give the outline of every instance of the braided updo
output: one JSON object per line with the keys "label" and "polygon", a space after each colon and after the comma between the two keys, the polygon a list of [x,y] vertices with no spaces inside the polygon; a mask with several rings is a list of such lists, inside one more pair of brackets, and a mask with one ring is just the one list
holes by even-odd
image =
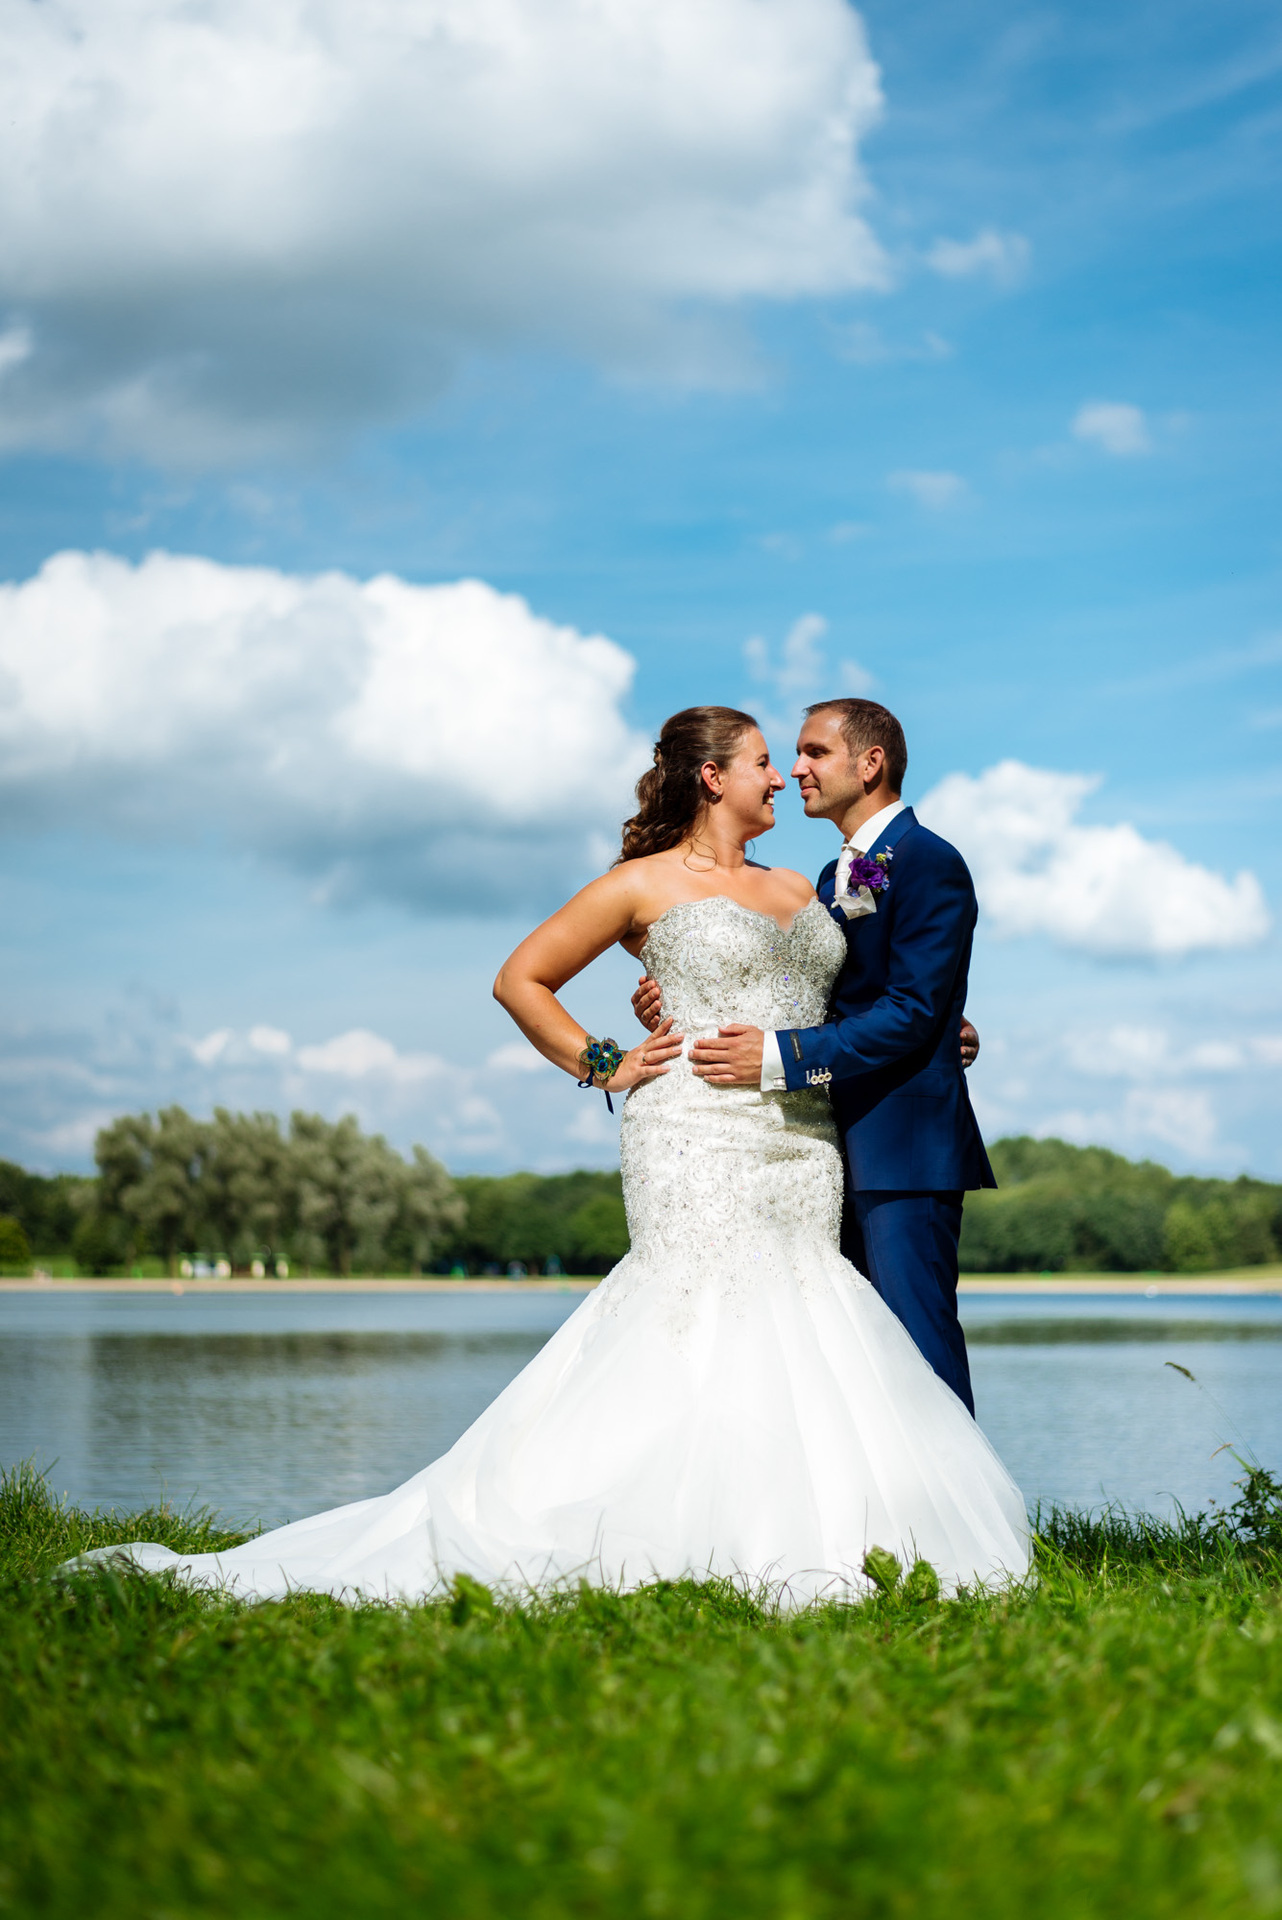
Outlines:
{"label": "braided updo", "polygon": [[701,777],[701,768],[710,761],[724,770],[733,759],[745,734],[758,724],[747,712],[719,706],[701,706],[679,711],[665,722],[654,750],[654,763],[637,784],[638,812],[623,824],[622,847],[617,864],[677,847],[691,833],[710,798]]}

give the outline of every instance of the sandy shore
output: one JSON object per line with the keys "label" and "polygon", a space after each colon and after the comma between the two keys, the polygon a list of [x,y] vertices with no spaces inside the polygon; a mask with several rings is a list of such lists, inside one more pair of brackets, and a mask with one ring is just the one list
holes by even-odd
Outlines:
{"label": "sandy shore", "polygon": [[[474,1294],[589,1293],[600,1281],[591,1278],[473,1279],[415,1278],[385,1278],[260,1280],[250,1279],[0,1279],[0,1292],[108,1294],[169,1293],[268,1294],[280,1297],[305,1294],[410,1293]],[[966,1275],[959,1284],[962,1294],[1077,1295],[1124,1295],[1148,1298],[1188,1295],[1282,1295],[1282,1264],[1195,1276],[1177,1275]]]}

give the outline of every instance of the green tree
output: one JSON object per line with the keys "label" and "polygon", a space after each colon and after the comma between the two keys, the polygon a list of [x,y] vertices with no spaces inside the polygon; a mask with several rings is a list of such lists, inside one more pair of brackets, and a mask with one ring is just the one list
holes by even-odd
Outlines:
{"label": "green tree", "polygon": [[202,1229],[209,1237],[211,1249],[224,1255],[235,1266],[246,1266],[258,1252],[273,1251],[282,1244],[288,1221],[288,1199],[286,1173],[287,1147],[276,1116],[268,1113],[238,1114],[217,1107],[209,1129],[201,1174]]}
{"label": "green tree", "polygon": [[1216,1229],[1219,1223],[1212,1207],[1197,1208],[1189,1200],[1181,1199],[1173,1203],[1166,1215],[1164,1238],[1164,1252],[1167,1263],[1173,1271],[1210,1270],[1222,1264],[1222,1254]]}
{"label": "green tree", "polygon": [[1275,1261],[1282,1224],[1282,1187],[1243,1176],[1234,1182],[1178,1175],[1150,1161],[1132,1162],[1102,1147],[1079,1148],[1062,1141],[1018,1137],[996,1142],[990,1150],[1000,1189],[967,1196],[961,1247],[961,1266],[968,1271],[1073,1270],[1140,1271],[1168,1267],[1190,1272]]}
{"label": "green tree", "polygon": [[499,1177],[473,1175],[457,1178],[456,1188],[466,1205],[466,1217],[442,1248],[443,1259],[462,1263],[475,1273],[490,1265],[503,1267],[513,1260],[544,1267],[555,1255],[570,1272],[601,1272],[600,1257],[578,1254],[576,1235],[571,1223],[578,1209],[599,1196],[613,1199],[622,1212],[620,1173],[581,1170],[566,1174],[542,1177],[527,1173]]}
{"label": "green tree", "polygon": [[22,1227],[32,1248],[37,1252],[55,1253],[69,1249],[81,1212],[81,1204],[86,1193],[92,1193],[95,1183],[81,1176],[65,1173],[48,1176],[31,1173],[12,1162],[0,1160],[0,1214],[16,1218]]}
{"label": "green tree", "polygon": [[156,1115],[127,1116],[100,1131],[96,1145],[102,1213],[122,1217],[131,1231],[126,1257],[135,1255],[145,1243],[164,1258],[171,1274],[176,1274],[179,1252],[195,1245],[201,1222],[201,1170],[210,1130],[175,1105]]}
{"label": "green tree", "polygon": [[1144,1194],[1107,1189],[1089,1195],[1077,1206],[1073,1264],[1079,1268],[1125,1272],[1158,1269],[1163,1257],[1164,1211],[1159,1201]]}
{"label": "green tree", "polygon": [[965,1269],[994,1272],[1059,1271],[1071,1264],[1076,1238],[1078,1200],[1055,1183],[1032,1181],[968,1197],[963,1215],[963,1236],[960,1257]]}
{"label": "green tree", "polygon": [[73,1232],[71,1250],[80,1273],[87,1276],[106,1276],[123,1268],[131,1254],[130,1226],[120,1214],[103,1213],[96,1204],[84,1208]]}
{"label": "green tree", "polygon": [[381,1135],[364,1136],[354,1115],[331,1124],[319,1116],[293,1113],[285,1168],[293,1204],[295,1248],[307,1266],[327,1264],[332,1271],[346,1275],[357,1264],[371,1269],[383,1263],[387,1241],[400,1201],[405,1166]]}
{"label": "green tree", "polygon": [[410,1161],[398,1176],[398,1238],[407,1244],[411,1272],[421,1273],[450,1235],[461,1226],[466,1214],[466,1204],[443,1167],[423,1147],[415,1145]]}
{"label": "green tree", "polygon": [[1234,1193],[1230,1190],[1227,1196],[1218,1195],[1199,1206],[1186,1197],[1175,1200],[1166,1215],[1164,1250],[1169,1264],[1176,1271],[1199,1271],[1270,1262],[1278,1257],[1272,1230],[1272,1211],[1266,1196]]}
{"label": "green tree", "polygon": [[621,1197],[602,1194],[588,1200],[571,1215],[568,1223],[571,1253],[598,1272],[606,1272],[627,1254],[630,1243],[624,1205]]}
{"label": "green tree", "polygon": [[1235,1265],[1269,1264],[1279,1258],[1279,1249],[1275,1231],[1276,1212],[1271,1196],[1266,1192],[1252,1191],[1233,1195],[1227,1203],[1234,1223],[1236,1243]]}
{"label": "green tree", "polygon": [[28,1271],[31,1263],[31,1248],[25,1231],[19,1220],[9,1215],[0,1215],[0,1271]]}

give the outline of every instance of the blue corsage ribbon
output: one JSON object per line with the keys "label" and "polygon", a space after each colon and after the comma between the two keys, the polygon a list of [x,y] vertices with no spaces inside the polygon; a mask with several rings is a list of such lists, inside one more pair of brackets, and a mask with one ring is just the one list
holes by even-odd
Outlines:
{"label": "blue corsage ribbon", "polygon": [[624,1058],[624,1052],[612,1038],[600,1040],[590,1037],[578,1057],[578,1063],[584,1075],[577,1083],[580,1088],[590,1088],[599,1082],[605,1095],[609,1112],[614,1111],[607,1083],[617,1071]]}

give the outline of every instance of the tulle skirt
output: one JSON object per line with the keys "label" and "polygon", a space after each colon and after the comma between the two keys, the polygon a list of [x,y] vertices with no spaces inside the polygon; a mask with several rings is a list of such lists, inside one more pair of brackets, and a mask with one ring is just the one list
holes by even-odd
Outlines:
{"label": "tulle skirt", "polygon": [[440,1594],[462,1573],[501,1593],[522,1595],[587,1582],[624,1591],[663,1578],[723,1576],[769,1596],[784,1609],[866,1593],[863,1556],[874,1545],[934,1565],[944,1591],[1019,1582],[1030,1566],[1027,1518],[1020,1492],[964,1406],[927,1366],[895,1316],[822,1234],[803,1244],[783,1236],[759,1249],[749,1284],[720,1285],[713,1262],[656,1271],[640,1249],[621,1262],[447,1453],[393,1491],[286,1525],[223,1553],[183,1557],[146,1542],[125,1549],[137,1565],[247,1597],[276,1598],[302,1588],[356,1600],[414,1600]]}

